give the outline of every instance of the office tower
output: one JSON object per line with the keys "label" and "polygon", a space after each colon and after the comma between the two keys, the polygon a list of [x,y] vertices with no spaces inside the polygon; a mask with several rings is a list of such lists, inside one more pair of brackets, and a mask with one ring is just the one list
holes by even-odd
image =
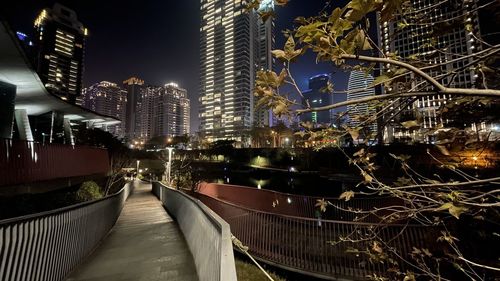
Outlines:
{"label": "office tower", "polygon": [[[246,12],[247,2],[242,0],[201,0],[201,18],[200,39],[201,59],[200,84],[199,99],[201,104],[199,113],[200,119],[200,130],[207,140],[230,139],[247,142],[246,132],[248,132],[254,120],[254,103],[253,90],[256,70],[262,65],[259,59],[260,54],[258,46],[264,43],[259,38],[259,19],[255,11]],[[265,42],[269,37],[263,36]]]}
{"label": "office tower", "polygon": [[[472,54],[480,50],[481,46],[473,36],[479,34],[479,26],[477,10],[478,6],[478,0],[453,0],[449,1],[429,0],[411,0],[412,9],[402,16],[416,19],[421,19],[423,23],[405,26],[405,29],[397,26],[402,19],[400,14],[394,21],[380,22],[380,33],[379,40],[382,50],[386,53],[394,53],[406,60],[414,58],[436,64],[444,63],[453,59]],[[423,123],[421,129],[433,128],[442,125],[446,126],[446,120],[442,120],[437,111],[440,106],[446,103],[449,97],[444,94],[420,98],[411,105],[396,105],[395,107],[407,108],[403,115],[418,115],[422,117]],[[470,88],[475,86],[477,75],[472,68],[466,67],[474,58],[467,59],[450,63],[434,69],[429,73],[434,77],[446,74],[456,70],[457,74],[444,76],[439,82],[450,87]],[[411,131],[397,125],[398,120],[394,120],[393,124],[385,128],[386,140],[417,138],[421,141],[427,141],[428,136],[417,134],[415,129]],[[421,91],[430,90],[430,88],[422,85],[422,78],[415,76],[408,76],[407,81],[411,82],[411,87]],[[466,28],[465,21],[470,24],[470,29]],[[392,89],[385,89],[387,93]],[[385,117],[391,121],[391,117]]]}
{"label": "office tower", "polygon": [[160,136],[170,137],[179,136],[190,133],[190,102],[187,96],[187,91],[179,86],[175,83],[170,83],[163,86],[145,86],[140,89],[140,103],[138,103],[137,111],[139,116],[138,129],[136,132],[138,140],[147,140],[153,137]]}
{"label": "office tower", "polygon": [[[347,101],[354,100],[369,96],[375,95],[375,88],[367,88],[372,84],[374,80],[373,76],[362,71],[353,70],[350,74],[348,82],[348,86]],[[347,110],[349,126],[354,127],[360,126],[368,117],[372,117],[376,113],[374,109],[370,107],[367,103],[359,103],[361,104],[349,105],[347,106]],[[362,128],[369,124],[370,131],[376,131],[377,127],[374,119],[369,123],[363,124]],[[358,116],[363,116],[362,120],[359,119]],[[356,90],[367,89],[363,91],[355,91]]]}
{"label": "office tower", "polygon": [[[271,18],[264,22],[261,18],[257,20],[257,37],[258,61],[258,70],[273,70],[275,63],[275,59],[272,55],[271,51],[275,48],[275,22],[273,18]],[[272,110],[268,108],[262,107],[258,108],[256,107],[254,111],[254,126],[261,127],[265,126],[270,127],[277,125],[277,119]],[[274,10],[274,0],[261,1],[258,12],[270,12]]]}
{"label": "office tower", "polygon": [[[309,89],[303,92],[302,94],[304,98],[302,101],[305,107],[308,103],[312,107],[321,107],[331,105],[333,99],[331,94],[325,92],[325,88],[326,88],[330,79],[330,75],[326,74],[320,74],[309,79]],[[314,124],[331,124],[331,115],[330,111],[319,111],[317,112],[313,112],[302,114],[300,118],[302,122],[310,122]]]}
{"label": "office tower", "polygon": [[140,133],[141,115],[138,109],[142,101],[141,90],[144,86],[144,80],[140,79],[136,77],[131,77],[123,82],[123,87],[127,92],[127,100],[126,111],[125,124],[126,128],[125,131],[125,135],[126,139],[130,141],[136,139],[140,138]]}
{"label": "office tower", "polygon": [[36,31],[35,43],[37,50],[35,61],[36,68],[39,75],[46,88],[52,93],[74,104],[77,100],[81,93],[82,83],[85,41],[88,31],[78,19],[75,12],[59,4],[55,4],[52,9],[48,8],[41,11],[34,24]]}
{"label": "office tower", "polygon": [[101,114],[117,118],[123,121],[119,124],[106,127],[104,129],[109,132],[120,138],[123,138],[125,134],[125,121],[127,98],[127,92],[116,84],[107,81],[103,81],[98,83],[94,84],[87,88],[84,88],[82,94],[83,101],[82,106],[98,113]]}

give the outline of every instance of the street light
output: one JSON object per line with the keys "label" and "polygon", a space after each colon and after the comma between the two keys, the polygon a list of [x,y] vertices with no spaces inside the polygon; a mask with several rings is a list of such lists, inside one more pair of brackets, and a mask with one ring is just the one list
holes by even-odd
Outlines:
{"label": "street light", "polygon": [[136,161],[137,167],[136,165],[137,177],[139,174],[139,170],[140,160],[138,160]]}
{"label": "street light", "polygon": [[169,150],[168,151],[168,155],[167,172],[167,181],[169,185],[171,182],[171,172],[172,154],[174,149],[173,147],[169,147],[165,149]]}

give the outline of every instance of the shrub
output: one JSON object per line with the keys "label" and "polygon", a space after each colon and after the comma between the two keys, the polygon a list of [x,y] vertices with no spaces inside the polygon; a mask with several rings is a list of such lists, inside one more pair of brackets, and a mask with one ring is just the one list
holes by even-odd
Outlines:
{"label": "shrub", "polygon": [[103,197],[105,195],[104,194],[101,188],[96,182],[92,181],[87,181],[82,183],[79,189],[76,194],[76,197],[79,202],[84,202],[98,199]]}

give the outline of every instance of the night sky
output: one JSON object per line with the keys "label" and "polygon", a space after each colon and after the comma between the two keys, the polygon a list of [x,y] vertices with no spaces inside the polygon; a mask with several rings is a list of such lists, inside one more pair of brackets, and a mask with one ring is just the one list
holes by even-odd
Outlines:
{"label": "night sky", "polygon": [[[130,76],[138,76],[153,85],[162,85],[169,82],[176,82],[188,90],[191,103],[192,132],[197,131],[198,127],[199,34],[199,0],[127,1],[108,0],[98,1],[91,0],[79,1],[59,0],[58,2],[76,11],[79,19],[89,30],[90,34],[87,41],[85,62],[84,87],[100,81],[111,81],[119,84]],[[18,0],[2,3],[2,9],[9,22],[15,30],[30,34],[33,30],[33,21],[41,10],[46,7],[52,7],[55,1],[45,0]],[[286,8],[278,8],[277,27],[277,48],[283,46],[284,40],[280,30],[292,27],[293,19],[298,16],[308,16],[316,14],[325,5],[323,0],[292,0]],[[315,65],[314,56],[310,55],[298,62],[292,69],[301,88],[307,90],[307,78],[318,74],[336,71],[328,64]],[[347,87],[347,74],[337,72],[334,76],[334,82],[338,91]],[[333,1],[340,4],[346,1]]]}

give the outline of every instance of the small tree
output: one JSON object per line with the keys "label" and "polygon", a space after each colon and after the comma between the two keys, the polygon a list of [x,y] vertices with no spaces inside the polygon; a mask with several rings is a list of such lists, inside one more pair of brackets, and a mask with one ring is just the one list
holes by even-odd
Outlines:
{"label": "small tree", "polygon": [[131,158],[132,151],[126,147],[124,143],[110,133],[97,128],[91,129],[86,129],[84,124],[78,128],[76,136],[77,143],[80,144],[106,148],[108,151],[110,163],[110,169],[104,191],[104,195],[108,195],[114,185],[123,179],[125,173],[123,169],[129,167],[132,163],[132,156]]}

